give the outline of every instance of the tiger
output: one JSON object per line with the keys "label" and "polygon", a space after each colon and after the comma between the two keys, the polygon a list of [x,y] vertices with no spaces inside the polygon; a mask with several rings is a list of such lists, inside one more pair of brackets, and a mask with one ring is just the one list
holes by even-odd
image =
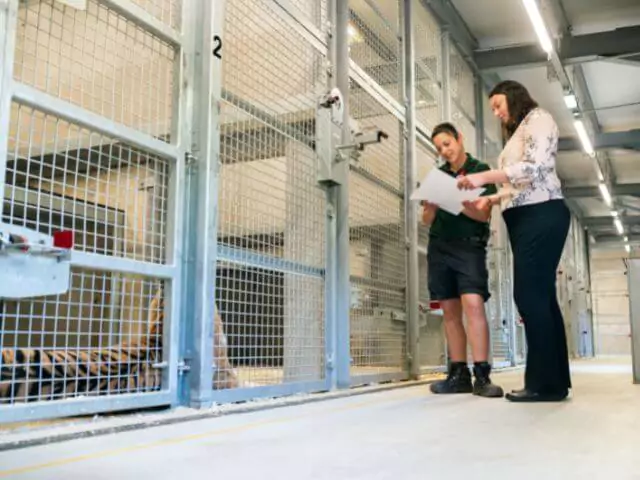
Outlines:
{"label": "tiger", "polygon": [[[47,401],[78,397],[161,391],[162,385],[162,333],[164,314],[163,289],[159,288],[150,303],[147,332],[131,341],[126,341],[108,348],[75,351],[58,349],[14,348],[2,349],[0,375],[0,404],[39,401]],[[216,309],[214,316],[214,351],[216,355],[213,382],[213,389],[237,388],[240,383],[228,357],[227,345],[222,320]]]}

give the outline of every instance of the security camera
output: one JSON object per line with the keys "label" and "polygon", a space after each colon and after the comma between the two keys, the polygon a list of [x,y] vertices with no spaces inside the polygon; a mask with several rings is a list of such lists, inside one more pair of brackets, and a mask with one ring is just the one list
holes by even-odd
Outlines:
{"label": "security camera", "polygon": [[364,146],[371,144],[380,143],[384,139],[389,139],[388,134],[382,130],[376,129],[360,132],[354,135],[354,141],[357,146],[358,150],[364,150]]}

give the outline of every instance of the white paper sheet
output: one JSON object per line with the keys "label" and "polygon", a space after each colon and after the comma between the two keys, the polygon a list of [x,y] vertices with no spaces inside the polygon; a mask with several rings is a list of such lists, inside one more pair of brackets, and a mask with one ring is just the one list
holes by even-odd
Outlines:
{"label": "white paper sheet", "polygon": [[462,202],[478,198],[485,191],[484,187],[471,190],[459,190],[457,186],[457,180],[453,177],[443,172],[437,168],[433,168],[429,173],[422,181],[419,188],[415,190],[411,196],[411,200],[425,200],[431,203],[437,204],[442,209],[454,215],[458,215],[462,211],[463,207]]}

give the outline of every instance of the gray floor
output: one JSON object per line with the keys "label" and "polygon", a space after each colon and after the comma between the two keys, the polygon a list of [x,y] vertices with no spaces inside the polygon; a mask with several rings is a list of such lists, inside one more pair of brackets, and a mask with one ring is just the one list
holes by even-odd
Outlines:
{"label": "gray floor", "polygon": [[[640,478],[640,386],[631,385],[631,366],[617,362],[590,361],[573,365],[575,389],[571,400],[562,404],[538,404],[520,405],[469,396],[439,397],[428,394],[428,387],[418,387],[287,408],[238,415],[0,453],[0,478],[51,479],[263,479],[469,479],[473,478],[510,479],[623,479]],[[508,389],[519,387],[522,373],[514,372],[494,377]]]}

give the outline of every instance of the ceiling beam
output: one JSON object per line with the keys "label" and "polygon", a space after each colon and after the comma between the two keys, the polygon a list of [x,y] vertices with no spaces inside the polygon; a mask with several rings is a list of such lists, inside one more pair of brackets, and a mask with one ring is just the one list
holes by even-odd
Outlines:
{"label": "ceiling beam", "polygon": [[[593,138],[593,149],[598,150],[619,149],[640,151],[640,128],[635,130],[616,132],[603,132],[595,134]],[[578,138],[570,137],[563,137],[559,139],[558,148],[559,151],[573,151],[583,149]]]}
{"label": "ceiling beam", "polygon": [[[606,216],[601,216],[583,217],[581,221],[582,225],[588,228],[610,227],[614,226],[614,217],[608,215]],[[631,226],[640,225],[640,216],[621,216],[620,219],[624,225]]]}
{"label": "ceiling beam", "polygon": [[[580,63],[597,59],[618,58],[623,57],[627,59],[636,58],[634,54],[640,54],[640,26],[632,26],[609,31],[575,36],[564,36],[559,41],[558,55],[563,64]],[[480,70],[493,70],[507,68],[528,67],[547,64],[547,57],[537,44],[478,51],[474,53],[475,62]]]}
{"label": "ceiling beam", "polygon": [[[565,187],[563,190],[563,194],[568,198],[599,198],[601,194],[597,186],[580,186],[576,187]],[[611,194],[614,196],[640,196],[640,184],[636,183],[631,183],[627,184],[616,184],[611,187]]]}
{"label": "ceiling beam", "polygon": [[[624,245],[624,240],[622,236],[618,235],[606,234],[601,235],[595,235],[594,238],[595,242],[599,244],[605,244],[607,243]],[[629,243],[633,243],[640,242],[640,235],[628,235]]]}

